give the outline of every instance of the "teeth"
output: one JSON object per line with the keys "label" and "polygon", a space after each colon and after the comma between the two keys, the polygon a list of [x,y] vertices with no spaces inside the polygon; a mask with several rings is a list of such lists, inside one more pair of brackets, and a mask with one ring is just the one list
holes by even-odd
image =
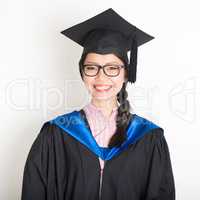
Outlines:
{"label": "teeth", "polygon": [[105,90],[110,88],[112,86],[107,87],[103,86],[94,86],[95,88],[100,89],[105,89]]}

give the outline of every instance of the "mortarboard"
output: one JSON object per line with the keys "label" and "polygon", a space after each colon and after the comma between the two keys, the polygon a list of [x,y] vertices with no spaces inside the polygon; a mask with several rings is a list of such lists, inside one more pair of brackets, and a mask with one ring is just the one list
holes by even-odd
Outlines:
{"label": "mortarboard", "polygon": [[[98,53],[102,54],[111,53],[117,54],[116,55],[124,60],[128,68],[128,81],[132,83],[136,82],[137,60],[137,50],[139,46],[155,38],[139,29],[135,26],[130,23],[123,18],[111,8],[87,20],[73,26],[65,30],[61,31],[61,33],[80,45],[84,48],[82,56],[90,52]],[[130,49],[130,62],[128,63],[127,53]]]}

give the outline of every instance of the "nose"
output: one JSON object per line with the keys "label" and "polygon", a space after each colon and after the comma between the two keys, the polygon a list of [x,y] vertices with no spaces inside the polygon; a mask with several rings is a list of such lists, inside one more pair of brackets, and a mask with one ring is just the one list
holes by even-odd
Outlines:
{"label": "nose", "polygon": [[100,76],[100,78],[104,77],[108,77],[107,76],[104,72],[102,68],[100,68],[99,73],[97,75],[98,79]]}

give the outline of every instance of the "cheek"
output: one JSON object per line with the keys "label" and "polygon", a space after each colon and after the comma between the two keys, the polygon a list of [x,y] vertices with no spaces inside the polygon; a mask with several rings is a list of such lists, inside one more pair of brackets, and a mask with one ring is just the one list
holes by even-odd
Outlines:
{"label": "cheek", "polygon": [[83,79],[84,83],[87,88],[88,89],[92,88],[92,87],[94,83],[94,79],[90,78],[86,78],[84,77]]}
{"label": "cheek", "polygon": [[123,74],[119,76],[114,79],[113,82],[114,82],[116,87],[119,88],[121,88],[125,80]]}
{"label": "cheek", "polygon": [[115,87],[118,93],[120,91],[123,85],[123,81],[119,81],[115,83]]}

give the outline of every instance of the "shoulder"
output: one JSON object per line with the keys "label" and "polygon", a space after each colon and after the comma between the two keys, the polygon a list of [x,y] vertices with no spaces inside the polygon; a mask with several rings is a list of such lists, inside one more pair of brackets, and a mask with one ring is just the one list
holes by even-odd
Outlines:
{"label": "shoulder", "polygon": [[[64,119],[65,124],[69,123],[67,119],[74,115],[77,112],[75,111],[61,115],[57,116],[50,120],[43,123],[41,127],[38,131],[37,135],[31,146],[30,150],[29,151],[27,160],[38,164],[41,159],[42,156],[43,158],[47,156],[49,151],[50,151],[55,148],[55,144],[62,144],[63,140],[63,131],[55,122],[61,121]],[[68,134],[65,135],[68,136]]]}
{"label": "shoulder", "polygon": [[70,112],[56,116],[53,118],[49,120],[44,122],[40,129],[38,134],[34,142],[34,144],[35,146],[45,142],[46,143],[50,142],[52,139],[52,137],[55,137],[56,133],[62,130],[57,125],[58,123],[62,125],[69,123],[69,120],[68,120],[70,117],[75,115],[76,111],[71,111],[73,112]]}
{"label": "shoulder", "polygon": [[80,112],[76,110],[74,111],[73,111],[63,114],[57,116],[50,120],[49,121],[50,124],[53,125],[58,124],[62,126],[62,125],[65,126],[69,125],[71,123],[75,123],[75,121],[79,120]]}
{"label": "shoulder", "polygon": [[59,115],[58,115],[51,119],[43,123],[42,127],[40,129],[36,139],[35,142],[42,141],[49,142],[56,137],[57,137],[62,134],[57,134],[63,132],[63,128],[62,130],[61,127],[67,127],[78,122],[76,121],[79,119],[78,115],[78,111],[72,111],[67,113]]}
{"label": "shoulder", "polygon": [[138,132],[142,132],[142,131],[146,132],[137,140],[136,147],[137,145],[138,149],[143,149],[145,153],[145,155],[150,156],[148,155],[153,153],[151,152],[158,153],[161,157],[161,154],[168,154],[169,149],[168,148],[168,144],[165,136],[164,129],[157,123],[144,117],[138,115],[134,115],[134,117],[137,121],[138,125]]}
{"label": "shoulder", "polygon": [[157,123],[143,116],[138,115],[133,113],[133,123],[135,120],[135,128],[136,126],[139,131],[137,132],[144,132],[144,139],[148,139],[151,142],[156,142],[158,140],[163,138],[164,136],[164,128],[162,127]]}

